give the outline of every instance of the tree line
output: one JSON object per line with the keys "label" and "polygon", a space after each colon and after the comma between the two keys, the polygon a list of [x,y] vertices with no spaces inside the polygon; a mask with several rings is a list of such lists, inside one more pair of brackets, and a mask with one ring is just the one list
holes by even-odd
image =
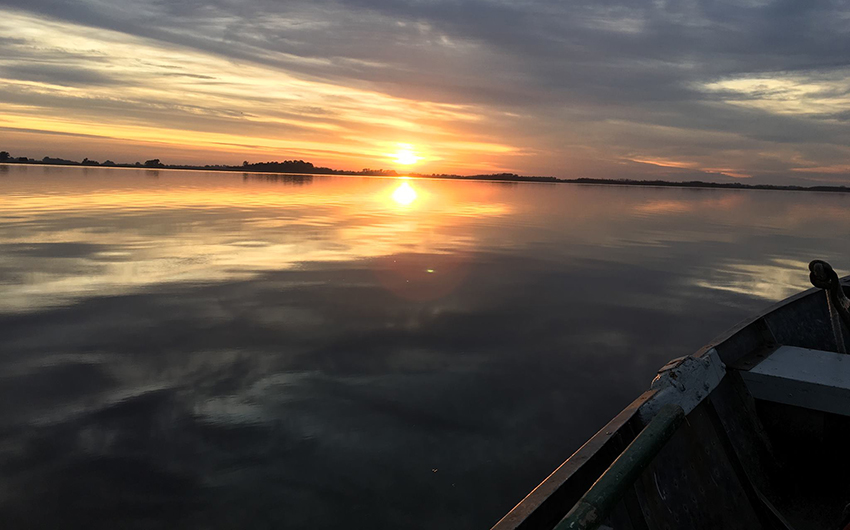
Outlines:
{"label": "tree line", "polygon": [[45,156],[41,160],[25,157],[27,156],[14,157],[7,151],[0,151],[0,163],[15,163],[38,164],[61,165],[97,166],[116,167],[137,167],[160,168],[167,167],[157,159],[148,160],[143,163],[139,162],[132,164],[118,164],[111,160],[106,160],[102,163],[85,157],[82,161],[77,161],[54,157]]}
{"label": "tree line", "polygon": [[165,164],[158,158],[150,159],[143,162],[127,163],[117,163],[111,160],[100,162],[88,158],[78,161],[46,156],[39,160],[26,157],[14,157],[7,151],[0,151],[0,163],[47,164],[56,165],[93,166],[120,167],[135,167],[161,169],[185,169],[208,170],[239,171],[300,174],[329,174],[352,175],[385,176],[398,176],[395,170],[365,168],[359,171],[343,170],[338,170],[326,167],[315,166],[313,163],[302,160],[287,160],[251,163],[245,160],[240,166],[224,165],[177,165]]}

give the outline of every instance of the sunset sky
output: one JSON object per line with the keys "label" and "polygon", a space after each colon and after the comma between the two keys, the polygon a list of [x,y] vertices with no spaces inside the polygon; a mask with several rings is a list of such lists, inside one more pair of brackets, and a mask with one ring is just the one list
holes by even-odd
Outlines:
{"label": "sunset sky", "polygon": [[651,1],[365,0],[346,1],[200,0],[173,2],[150,0],[1,0],[0,5],[0,148],[16,156],[108,159],[126,163],[157,157],[168,163],[228,163],[299,158],[341,169],[384,168],[405,171],[471,174],[500,171],[563,177],[698,179],[778,183],[850,183],[850,8],[845,2],[655,0]]}

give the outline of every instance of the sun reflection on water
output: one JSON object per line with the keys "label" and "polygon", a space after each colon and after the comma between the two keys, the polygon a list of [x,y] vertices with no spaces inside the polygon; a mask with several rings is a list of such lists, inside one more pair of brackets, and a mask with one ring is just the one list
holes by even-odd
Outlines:
{"label": "sun reflection on water", "polygon": [[400,184],[394,191],[392,194],[392,199],[398,204],[402,206],[408,206],[414,202],[417,198],[417,192],[411,187],[409,183],[405,181]]}
{"label": "sun reflection on water", "polygon": [[[510,215],[514,210],[500,200],[499,189],[479,184],[401,178],[392,180],[348,177],[274,176],[162,171],[158,179],[146,179],[136,170],[78,169],[21,166],[4,175],[0,197],[0,271],[14,271],[14,282],[0,274],[0,314],[63,304],[93,296],[123,294],[165,284],[249,279],[265,272],[296,268],[305,264],[354,262],[402,254],[421,256],[467,254],[479,248],[486,233],[486,219]],[[451,283],[457,275],[446,276],[447,267],[429,259],[406,260],[401,288],[441,294],[450,290],[419,287],[436,282]]]}

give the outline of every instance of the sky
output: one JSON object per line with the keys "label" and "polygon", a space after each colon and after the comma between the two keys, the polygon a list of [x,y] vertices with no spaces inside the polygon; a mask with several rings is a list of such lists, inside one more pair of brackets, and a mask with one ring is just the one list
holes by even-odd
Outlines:
{"label": "sky", "polygon": [[756,183],[850,183],[850,3],[844,1],[562,0],[184,0],[0,0],[0,148],[16,156],[109,159],[122,163],[158,157],[168,164],[208,164],[300,159],[341,169],[383,168],[426,173],[476,174],[505,171],[562,177],[694,179]]}

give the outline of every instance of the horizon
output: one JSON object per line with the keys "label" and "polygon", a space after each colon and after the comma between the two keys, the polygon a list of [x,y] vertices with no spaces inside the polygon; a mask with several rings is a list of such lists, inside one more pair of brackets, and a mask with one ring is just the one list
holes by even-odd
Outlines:
{"label": "horizon", "polygon": [[51,157],[126,160],[160,158],[174,165],[237,165],[243,160],[303,159],[326,167],[376,167],[404,172],[465,175],[503,172],[571,178],[690,180],[785,185],[845,184],[850,181],[848,57],[841,52],[850,40],[842,28],[850,13],[845,7],[759,1],[680,5],[666,2],[561,4],[545,1],[514,5],[482,0],[463,2],[290,2],[285,5],[253,0],[238,3],[206,0],[190,7],[145,1],[103,4],[88,0],[67,5],[51,2],[10,0],[0,7],[0,27],[8,38],[0,39],[0,127],[4,136],[0,149],[34,158],[48,145]]}
{"label": "horizon", "polygon": [[[143,169],[147,171],[169,170],[181,171],[237,173],[269,176],[286,175],[310,177],[353,177],[394,178],[405,182],[409,179],[472,180],[500,182],[548,183],[695,188],[781,191],[850,192],[850,186],[836,183],[780,184],[749,182],[742,180],[720,182],[713,180],[681,180],[583,177],[565,178],[542,175],[524,175],[507,172],[480,174],[467,174],[400,172],[391,169],[375,168],[365,168],[358,170],[322,167],[303,160],[291,160],[256,162],[243,161],[243,165],[187,165],[162,163],[161,159],[150,159],[144,162],[115,162],[108,159],[102,162],[85,158],[81,161],[45,156],[41,160],[25,157],[12,157],[5,151],[0,151],[0,166],[8,165],[97,168],[115,169]],[[301,167],[302,171],[295,170],[297,165],[310,167]]]}

